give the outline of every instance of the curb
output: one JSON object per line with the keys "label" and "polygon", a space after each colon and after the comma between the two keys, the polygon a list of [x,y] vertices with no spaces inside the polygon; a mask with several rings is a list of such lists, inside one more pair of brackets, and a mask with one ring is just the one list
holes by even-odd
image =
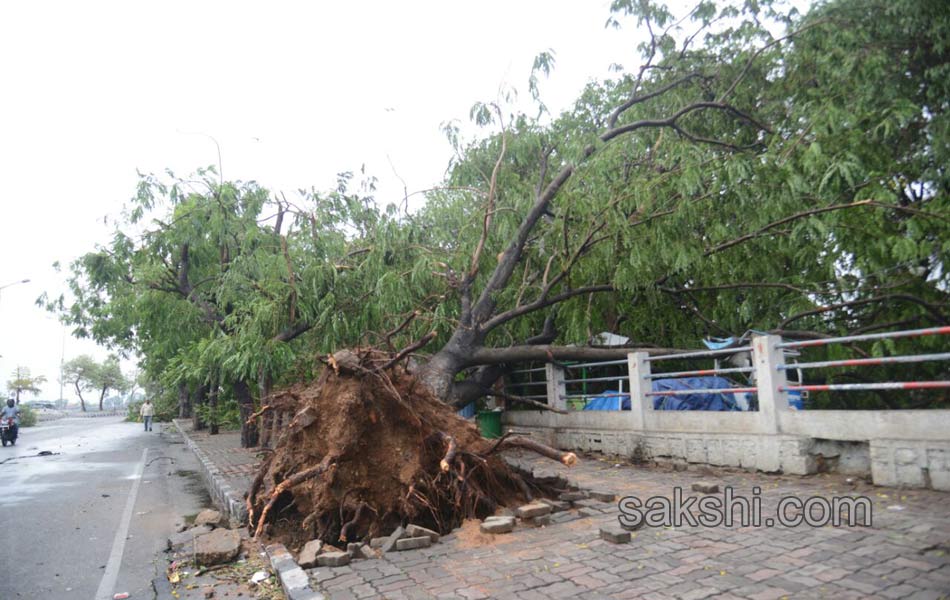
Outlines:
{"label": "curb", "polygon": [[75,414],[65,414],[57,418],[93,418],[108,417],[123,416],[127,413],[118,411],[88,411],[84,413],[80,412]]}
{"label": "curb", "polygon": [[[242,494],[226,483],[220,471],[183,429],[176,418],[171,422],[182,436],[187,446],[198,457],[202,476],[215,504],[232,520],[243,523],[247,520],[247,511]],[[283,589],[289,600],[325,600],[325,595],[311,588],[308,575],[294,560],[290,553],[283,544],[274,544],[266,547],[265,551]]]}
{"label": "curb", "polygon": [[306,573],[294,560],[290,553],[283,544],[276,543],[266,547],[265,551],[285,593],[289,600],[325,600],[325,596],[321,593],[312,589],[309,584],[309,578]]}
{"label": "curb", "polygon": [[227,483],[217,467],[188,435],[179,424],[177,419],[173,419],[172,422],[185,441],[186,445],[192,450],[199,460],[202,475],[213,501],[228,518],[239,523],[244,523],[247,518],[247,510],[242,493],[235,489]]}

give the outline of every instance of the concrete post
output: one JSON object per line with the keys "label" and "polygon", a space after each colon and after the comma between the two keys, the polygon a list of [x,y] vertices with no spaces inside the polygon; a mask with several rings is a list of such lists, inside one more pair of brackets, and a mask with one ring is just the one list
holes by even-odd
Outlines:
{"label": "concrete post", "polygon": [[563,410],[567,410],[568,406],[566,397],[567,393],[566,389],[564,369],[557,365],[552,363],[546,363],[545,367],[545,371],[547,386],[547,395],[548,405],[554,408]]}
{"label": "concrete post", "polygon": [[752,344],[753,350],[753,364],[756,381],[760,420],[763,433],[777,433],[781,432],[780,419],[781,413],[789,410],[788,399],[788,394],[779,389],[787,384],[786,372],[776,368],[784,362],[782,350],[776,346],[781,342],[781,337],[772,335],[753,336]]}
{"label": "concrete post", "polygon": [[653,397],[647,394],[652,391],[652,380],[648,378],[651,373],[650,363],[647,359],[649,354],[645,352],[628,353],[628,373],[632,416],[635,429],[642,431],[646,430],[649,422],[648,413],[653,411]]}

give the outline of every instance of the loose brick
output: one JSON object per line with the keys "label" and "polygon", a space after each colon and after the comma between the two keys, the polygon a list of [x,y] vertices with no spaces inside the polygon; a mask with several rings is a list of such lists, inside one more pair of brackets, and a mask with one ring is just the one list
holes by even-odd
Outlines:
{"label": "loose brick", "polygon": [[588,496],[587,492],[580,490],[575,491],[565,492],[559,495],[559,500],[570,502],[573,502],[586,499]]}
{"label": "loose brick", "polygon": [[406,532],[408,537],[420,537],[424,536],[429,537],[432,543],[438,543],[440,539],[440,534],[430,529],[413,524],[411,524],[406,527]]}
{"label": "loose brick", "polygon": [[387,537],[380,537],[372,538],[370,542],[370,547],[374,549],[381,549],[389,539],[388,535]]}
{"label": "loose brick", "polygon": [[514,517],[490,517],[481,523],[480,530],[485,533],[500,534],[512,532],[516,522]]}
{"label": "loose brick", "polygon": [[539,501],[551,506],[552,512],[553,513],[563,512],[569,510],[571,506],[569,502],[560,500],[543,499]]}
{"label": "loose brick", "polygon": [[418,537],[410,537],[398,540],[396,543],[396,549],[399,551],[409,550],[421,548],[426,548],[432,545],[432,539],[428,536],[420,536]]}
{"label": "loose brick", "polygon": [[307,542],[301,551],[298,558],[298,563],[302,568],[307,569],[315,567],[317,564],[317,558],[323,547],[323,542],[320,540],[314,540]]}
{"label": "loose brick", "polygon": [[372,549],[366,545],[361,545],[355,554],[354,558],[361,559],[373,559],[378,557],[376,551]]}
{"label": "loose brick", "polygon": [[713,494],[719,492],[719,485],[714,483],[702,481],[700,482],[694,482],[691,489],[694,491],[706,494]]}
{"label": "loose brick", "polygon": [[551,515],[549,514],[548,514],[530,518],[525,521],[536,527],[548,526],[551,522]]}
{"label": "loose brick", "polygon": [[384,553],[391,551],[395,548],[398,541],[407,535],[404,527],[400,526],[395,529],[385,543],[381,546],[380,550]]}
{"label": "loose brick", "polygon": [[551,516],[551,522],[556,524],[560,524],[565,523],[579,519],[581,517],[575,513],[569,512],[561,512]]}
{"label": "loose brick", "polygon": [[317,556],[317,566],[334,567],[344,566],[350,563],[350,556],[345,552],[328,552]]}
{"label": "loose brick", "polygon": [[626,531],[618,527],[602,527],[599,531],[600,538],[606,541],[617,544],[629,543],[631,540],[631,535],[629,531]]}
{"label": "loose brick", "polygon": [[523,519],[528,519],[544,515],[550,514],[552,510],[551,506],[544,503],[538,502],[521,506],[516,509],[515,512],[517,516]]}
{"label": "loose brick", "polygon": [[614,502],[616,499],[616,495],[614,492],[599,490],[591,490],[589,493],[590,498],[592,498],[601,502],[610,503]]}

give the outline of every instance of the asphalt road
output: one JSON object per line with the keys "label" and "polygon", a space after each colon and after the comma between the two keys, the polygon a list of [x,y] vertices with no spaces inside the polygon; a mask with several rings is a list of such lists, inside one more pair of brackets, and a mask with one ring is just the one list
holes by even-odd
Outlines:
{"label": "asphalt road", "polygon": [[[153,432],[144,432],[140,423],[124,423],[120,417],[68,418],[21,430],[16,446],[0,449],[0,600],[29,599],[60,600],[111,600],[115,593],[128,592],[131,599],[154,598],[150,581],[165,567],[162,555],[167,538],[187,516],[210,504],[197,472],[197,461],[171,425],[156,424]],[[39,451],[52,451],[54,456],[36,456]]]}

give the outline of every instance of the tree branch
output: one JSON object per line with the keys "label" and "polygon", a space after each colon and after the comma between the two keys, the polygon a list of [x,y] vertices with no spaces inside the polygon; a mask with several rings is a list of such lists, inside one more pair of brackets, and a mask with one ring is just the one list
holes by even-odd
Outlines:
{"label": "tree branch", "polygon": [[504,348],[479,347],[465,357],[465,366],[469,366],[536,361],[543,362],[570,360],[609,360],[625,358],[630,352],[648,352],[652,354],[671,354],[685,352],[685,350],[666,348],[605,348],[539,345],[523,345]]}
{"label": "tree branch", "polygon": [[704,251],[704,256],[709,256],[745,242],[760,236],[770,230],[793,221],[810,216],[845,209],[868,205],[872,202],[869,200],[865,200],[850,203],[834,205],[800,212],[773,222],[763,227],[756,231],[717,245]]}
{"label": "tree branch", "polygon": [[548,297],[543,296],[531,303],[517,307],[495,316],[482,325],[482,331],[488,332],[495,328],[516,318],[543,308],[554,305],[574,297],[591,293],[610,292],[615,291],[615,287],[609,284],[605,284],[572,289],[554,296]]}

